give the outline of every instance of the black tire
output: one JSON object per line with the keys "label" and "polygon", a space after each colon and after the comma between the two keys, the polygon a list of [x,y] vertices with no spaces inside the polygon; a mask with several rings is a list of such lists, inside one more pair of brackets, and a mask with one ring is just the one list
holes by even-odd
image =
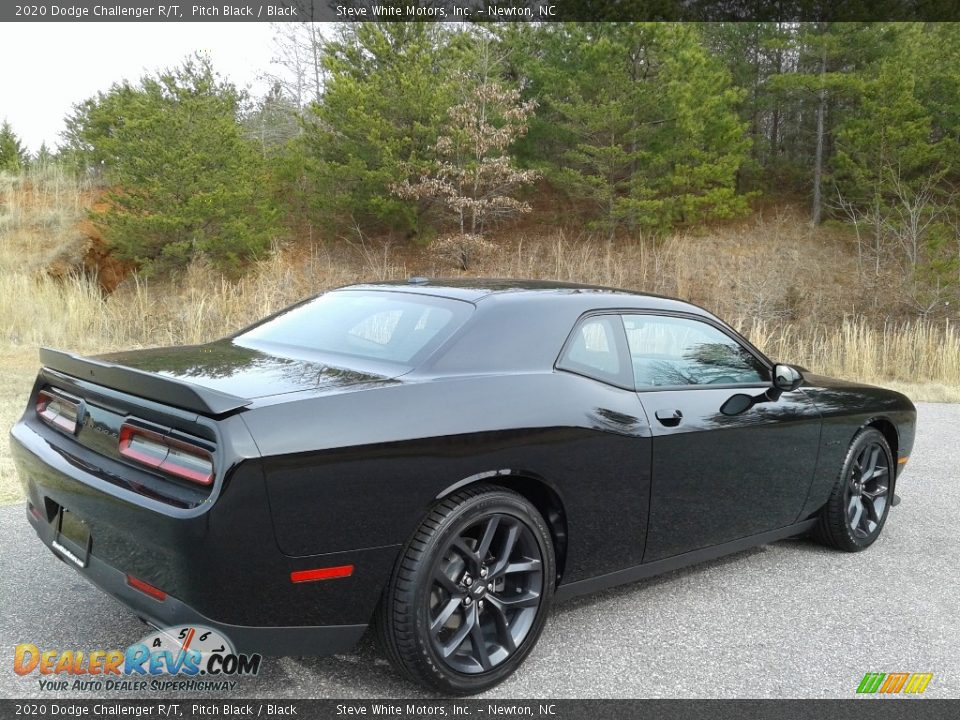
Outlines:
{"label": "black tire", "polygon": [[517,493],[495,486],[483,485],[459,491],[436,504],[401,553],[381,601],[375,622],[382,647],[392,665],[406,677],[448,695],[473,695],[501,682],[515,671],[534,647],[542,631],[552,599],[556,577],[554,551],[547,525],[535,507]]}
{"label": "black tire", "polygon": [[848,552],[862,551],[874,543],[879,536],[887,519],[893,497],[895,478],[895,464],[889,445],[881,432],[869,426],[861,430],[854,438],[849,448],[834,488],[828,501],[821,511],[819,522],[813,532],[814,539],[825,545]]}

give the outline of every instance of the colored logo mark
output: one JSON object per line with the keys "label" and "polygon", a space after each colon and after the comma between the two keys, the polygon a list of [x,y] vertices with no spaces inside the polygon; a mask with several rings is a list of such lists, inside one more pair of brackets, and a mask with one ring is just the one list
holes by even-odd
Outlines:
{"label": "colored logo mark", "polygon": [[857,694],[922,694],[925,690],[933,677],[933,673],[902,673],[866,673],[857,689]]}

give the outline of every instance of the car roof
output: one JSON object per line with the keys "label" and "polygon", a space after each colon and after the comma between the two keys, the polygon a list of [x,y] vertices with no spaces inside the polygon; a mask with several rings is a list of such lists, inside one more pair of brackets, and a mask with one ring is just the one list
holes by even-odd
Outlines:
{"label": "car roof", "polygon": [[673,298],[618,288],[550,280],[536,280],[493,278],[474,278],[434,279],[415,277],[405,281],[387,281],[346,286],[339,290],[370,290],[400,292],[450,298],[475,303],[483,301],[520,301],[545,298],[550,296],[564,297],[586,309],[612,307],[622,307],[653,310],[672,310],[713,317],[711,313],[693,304]]}

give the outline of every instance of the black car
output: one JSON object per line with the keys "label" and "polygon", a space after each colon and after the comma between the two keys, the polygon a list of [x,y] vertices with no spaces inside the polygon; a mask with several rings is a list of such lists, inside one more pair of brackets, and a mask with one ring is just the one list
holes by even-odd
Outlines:
{"label": "black car", "polygon": [[28,500],[28,520],[55,554],[154,626],[199,623],[227,635],[241,651],[312,656],[347,651],[373,624],[393,665],[410,678],[451,694],[475,693],[508,677],[533,648],[553,602],[806,532],[843,551],[860,551],[875,542],[895,501],[895,484],[914,444],[915,408],[905,396],[888,390],[820,377],[770,360],[718,318],[686,302],[608,288],[510,280],[412,281],[350,286],[316,296],[219,342],[83,358],[47,349],[25,414],[12,430],[13,451]]}

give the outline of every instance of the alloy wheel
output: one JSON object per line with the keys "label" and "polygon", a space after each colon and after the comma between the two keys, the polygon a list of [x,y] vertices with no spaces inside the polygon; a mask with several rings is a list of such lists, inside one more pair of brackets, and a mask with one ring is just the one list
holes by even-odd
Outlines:
{"label": "alloy wheel", "polygon": [[539,545],[531,529],[518,517],[501,513],[491,513],[476,519],[449,540],[434,567],[428,599],[427,619],[431,644],[438,657],[450,668],[461,673],[473,675],[487,672],[500,665],[516,652],[530,632],[538,613],[544,587],[543,559]]}
{"label": "alloy wheel", "polygon": [[890,471],[884,449],[879,443],[871,443],[864,446],[857,456],[847,479],[844,497],[848,527],[854,536],[861,539],[871,536],[880,524],[889,501]]}

